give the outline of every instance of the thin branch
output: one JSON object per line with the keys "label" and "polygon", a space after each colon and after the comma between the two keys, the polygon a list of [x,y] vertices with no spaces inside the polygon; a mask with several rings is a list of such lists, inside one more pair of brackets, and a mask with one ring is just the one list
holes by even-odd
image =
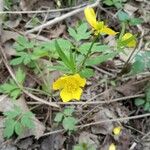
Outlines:
{"label": "thin branch", "polygon": [[40,25],[30,30],[26,31],[25,35],[26,34],[33,33],[33,32],[38,31],[42,28],[44,28],[48,26],[53,25],[63,20],[76,14],[83,11],[85,8],[86,7],[95,7],[99,5],[100,0],[97,0],[94,4],[88,5],[86,6],[72,11],[58,17],[45,23],[45,24]]}
{"label": "thin branch", "polygon": [[[142,94],[138,94],[136,95],[129,96],[113,99],[114,100],[104,101],[96,101],[82,102],[84,101],[78,102],[51,102],[59,105],[92,105],[105,104],[109,104],[115,102],[123,101],[129,99],[131,99],[139,97],[143,97],[146,95]],[[28,104],[42,104],[39,102],[28,102]]]}
{"label": "thin branch", "polygon": [[[2,17],[0,15],[0,37],[1,39],[2,29]],[[2,0],[0,0],[0,11],[3,11],[3,9],[4,3],[3,5],[4,1]]]}
{"label": "thin branch", "polygon": [[115,122],[127,120],[136,119],[147,117],[149,117],[150,115],[150,113],[146,113],[146,114],[139,115],[127,117],[118,118],[112,119],[103,120],[99,121],[86,124],[78,126],[79,128],[83,128],[88,127],[94,125],[98,125],[102,123],[104,123],[108,122],[106,123],[111,122]]}
{"label": "thin branch", "polygon": [[80,8],[85,6],[89,3],[83,3],[85,4],[77,5],[79,6],[65,8],[59,9],[54,9],[48,10],[50,9],[46,10],[42,10],[28,11],[4,11],[0,10],[0,14],[35,14],[39,13],[37,14],[42,13],[50,13],[61,12],[68,11]]}
{"label": "thin branch", "polygon": [[[129,120],[137,119],[141,118],[148,117],[150,116],[150,113],[146,113],[146,114],[139,115],[127,117],[118,118],[112,119],[108,119],[99,121],[86,124],[77,126],[75,127],[79,128],[83,128],[88,127],[94,125],[98,125],[102,123],[115,122]],[[43,136],[47,136],[53,134],[59,133],[65,131],[64,129],[59,129],[61,130],[58,130],[50,132],[43,134]]]}

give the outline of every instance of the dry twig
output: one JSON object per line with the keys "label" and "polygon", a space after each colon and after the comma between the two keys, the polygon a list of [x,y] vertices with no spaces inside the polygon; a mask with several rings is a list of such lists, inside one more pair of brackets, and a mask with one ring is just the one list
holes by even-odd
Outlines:
{"label": "dry twig", "polygon": [[[83,128],[88,127],[94,125],[98,125],[102,123],[113,122],[115,122],[127,120],[139,119],[140,118],[149,117],[150,115],[150,113],[145,113],[147,114],[133,116],[120,118],[111,119],[103,120],[99,121],[86,124],[77,126],[75,127],[79,128]],[[65,131],[62,129],[60,130],[58,130],[50,132],[43,134],[43,136],[47,136],[53,134],[59,133]]]}
{"label": "dry twig", "polygon": [[97,0],[94,4],[88,5],[84,7],[82,7],[78,9],[72,11],[58,17],[45,23],[45,24],[40,25],[30,30],[26,31],[25,35],[26,34],[33,33],[33,32],[38,31],[42,28],[42,29],[48,26],[53,25],[63,20],[76,14],[83,11],[85,8],[86,7],[95,7],[99,5],[100,0]]}

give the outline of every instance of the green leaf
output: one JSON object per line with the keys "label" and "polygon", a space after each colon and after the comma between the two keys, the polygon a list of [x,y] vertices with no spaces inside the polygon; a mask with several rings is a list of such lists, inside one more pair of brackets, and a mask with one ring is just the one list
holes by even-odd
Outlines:
{"label": "green leaf", "polygon": [[150,51],[141,51],[143,52],[139,52],[135,57],[134,62],[132,66],[131,73],[134,74],[139,73],[147,69],[150,69]]}
{"label": "green leaf", "polygon": [[49,70],[52,71],[56,70],[64,72],[69,72],[71,70],[67,70],[69,69],[65,66],[63,65],[57,65],[55,66],[51,66],[50,65]]}
{"label": "green leaf", "polygon": [[118,9],[122,8],[122,2],[121,4],[120,0],[118,2],[114,3],[114,6]]}
{"label": "green leaf", "polygon": [[73,150],[85,150],[85,149],[82,145],[78,144],[79,145],[75,145],[73,148]]}
{"label": "green leaf", "polygon": [[24,57],[16,57],[18,58],[13,58],[10,62],[10,64],[16,66],[14,65],[18,65],[22,63],[24,59]]}
{"label": "green leaf", "polygon": [[150,102],[146,102],[144,105],[144,110],[147,111],[149,110],[150,106]]}
{"label": "green leaf", "polygon": [[[99,52],[108,51],[109,50],[110,52],[110,47],[106,45],[101,45],[98,43],[94,43],[93,48],[92,46],[91,52],[95,53],[93,52]],[[93,42],[87,42],[89,43],[84,43],[79,47],[79,51],[81,54],[85,54],[86,55],[92,43]]]}
{"label": "green leaf", "polygon": [[104,0],[103,3],[109,6],[112,6],[113,5],[113,1],[111,0]]}
{"label": "green leaf", "polygon": [[68,31],[70,35],[71,36],[78,42],[82,40],[87,39],[90,37],[91,32],[86,31],[88,30],[88,28],[87,23],[82,23],[77,27],[76,28],[76,29],[71,28],[71,26],[68,30]]}
{"label": "green leaf", "polygon": [[65,116],[72,116],[72,114],[74,111],[74,107],[67,107],[69,108],[65,108],[63,112]]}
{"label": "green leaf", "polygon": [[18,89],[15,89],[12,91],[11,92],[9,95],[15,100],[17,99],[22,92],[21,89],[17,88]]}
{"label": "green leaf", "polygon": [[149,86],[146,90],[146,100],[150,102],[150,88]]}
{"label": "green leaf", "polygon": [[3,92],[4,93],[8,94],[12,91],[17,88],[17,87],[9,83],[5,83],[2,85],[0,85],[1,89]]}
{"label": "green leaf", "polygon": [[86,68],[82,69],[82,71],[80,73],[81,76],[85,78],[89,78],[93,76],[94,76],[94,72],[93,69],[87,68]]}
{"label": "green leaf", "polygon": [[25,65],[29,64],[32,60],[31,58],[31,54],[29,54],[25,52],[19,52],[16,54],[17,58],[12,59],[10,62],[11,65],[18,65],[23,63]]}
{"label": "green leaf", "polygon": [[14,131],[15,125],[16,122],[12,119],[6,119],[4,125],[5,129],[4,127],[4,137],[9,138],[13,135]]}
{"label": "green leaf", "polygon": [[[34,47],[34,44],[33,43],[28,41],[28,39],[23,36],[19,36],[16,41],[17,43],[23,47],[25,48],[23,49],[30,49]],[[19,49],[18,48],[18,50],[19,50]],[[22,49],[21,48],[21,50],[22,50]]]}
{"label": "green leaf", "polygon": [[20,68],[19,67],[16,73],[16,78],[18,82],[18,83],[22,85],[25,79],[25,72]]}
{"label": "green leaf", "polygon": [[137,100],[136,98],[134,102],[136,106],[142,106],[145,102],[145,100],[140,98],[137,98]]}
{"label": "green leaf", "polygon": [[31,54],[31,58],[32,60],[36,60],[42,57],[48,56],[48,51],[47,50],[36,48],[38,49],[34,49],[33,53]]}
{"label": "green leaf", "polygon": [[110,53],[108,54],[103,54],[99,56],[92,58],[87,59],[86,64],[87,66],[91,66],[100,64],[110,59],[113,59],[116,55],[116,53]]}
{"label": "green leaf", "polygon": [[23,131],[23,127],[21,123],[20,122],[16,122],[15,127],[15,132],[17,135],[21,135],[21,134]]}
{"label": "green leaf", "polygon": [[21,109],[18,107],[13,107],[15,108],[9,111],[7,111],[3,113],[5,116],[6,117],[10,119],[11,119],[15,118],[21,114]]}
{"label": "green leaf", "polygon": [[30,54],[26,54],[24,57],[23,64],[25,65],[29,64],[32,60],[31,55]]}
{"label": "green leaf", "polygon": [[141,61],[135,61],[132,65],[132,70],[131,68],[132,74],[136,74],[141,72],[144,71],[145,67],[145,66],[144,62],[140,60]]}
{"label": "green leaf", "polygon": [[64,115],[62,114],[64,113],[57,113],[54,119],[54,121],[59,123],[60,122],[62,121]]}
{"label": "green leaf", "polygon": [[122,11],[119,11],[118,13],[118,17],[120,21],[125,22],[129,20],[130,18],[128,14]]}
{"label": "green leaf", "polygon": [[55,43],[56,49],[60,57],[64,63],[69,69],[74,70],[73,66],[70,65],[70,61],[69,60],[63,51],[61,50],[60,46],[59,46],[57,41],[55,41]]}
{"label": "green leaf", "polygon": [[130,25],[137,25],[143,23],[143,20],[140,18],[131,18],[129,21]]}
{"label": "green leaf", "polygon": [[75,124],[76,126],[77,120],[73,117],[66,117],[64,118],[62,123],[65,130],[73,131],[76,130]]}
{"label": "green leaf", "polygon": [[27,113],[23,115],[21,119],[21,124],[28,128],[34,128],[34,124],[32,119],[32,115],[31,114],[33,113]]}

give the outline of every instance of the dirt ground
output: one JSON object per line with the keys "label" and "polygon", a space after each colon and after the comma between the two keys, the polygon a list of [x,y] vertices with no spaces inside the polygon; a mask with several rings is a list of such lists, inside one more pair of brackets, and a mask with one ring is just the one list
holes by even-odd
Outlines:
{"label": "dirt ground", "polygon": [[[75,150],[150,150],[150,112],[143,107],[135,104],[136,99],[146,99],[146,92],[150,87],[150,66],[136,74],[129,74],[132,67],[132,62],[127,63],[133,49],[126,48],[124,53],[121,53],[113,58],[100,64],[91,66],[94,71],[94,76],[88,78],[80,101],[73,101],[66,103],[62,102],[57,92],[53,92],[52,95],[44,95],[41,89],[45,89],[42,85],[43,80],[49,72],[48,83],[50,88],[54,81],[61,75],[60,71],[43,70],[42,66],[51,66],[56,63],[57,57],[51,60],[44,56],[38,60],[43,73],[36,72],[31,66],[23,66],[26,76],[21,95],[14,102],[8,93],[3,93],[0,89],[0,150],[73,150],[75,145],[82,143],[89,145],[93,145],[93,147],[83,146]],[[143,19],[141,24],[126,27],[127,30],[137,36],[137,45],[136,50],[141,52],[150,51],[150,0],[122,0],[121,6],[116,7],[115,5],[109,6],[102,0],[98,4],[94,1],[78,0],[75,1],[71,0],[62,1],[64,0],[0,0],[0,76],[0,83],[1,85],[13,78],[14,73],[17,69],[18,65],[11,65],[10,61],[18,56],[14,48],[14,44],[20,34],[30,40],[42,45],[42,42],[48,42],[54,39],[61,38],[72,40],[68,34],[68,27],[74,27],[81,21],[87,22],[82,9],[86,6],[96,4],[94,8],[98,18],[105,21],[107,25],[116,31],[121,31],[121,26],[117,17],[117,13],[122,10],[132,16]],[[34,115],[34,122],[35,128],[27,130],[22,134],[18,136],[15,134],[9,138],[4,138],[3,134],[4,132],[5,112],[11,110],[14,104],[20,107],[22,112],[31,110]],[[76,125],[76,130],[70,133],[64,130],[62,124],[57,124],[54,120],[57,113],[63,111],[66,107],[74,106],[74,117],[79,121]],[[99,39],[102,43],[106,43],[110,46],[114,44],[115,40],[113,36],[104,36]],[[113,131],[114,127],[121,127],[121,132],[115,136]],[[113,143],[115,145],[114,149],[109,146]],[[150,54],[146,61],[150,62]],[[143,67],[138,64],[137,68]],[[140,58],[144,60],[144,55]],[[48,93],[48,89],[43,92]],[[54,105],[59,105],[59,109]]]}

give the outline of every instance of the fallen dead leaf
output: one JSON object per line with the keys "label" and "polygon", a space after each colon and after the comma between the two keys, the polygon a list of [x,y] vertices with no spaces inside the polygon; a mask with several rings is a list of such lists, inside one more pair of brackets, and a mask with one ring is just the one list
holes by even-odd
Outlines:
{"label": "fallen dead leaf", "polygon": [[0,117],[0,146],[2,144],[4,140],[3,135],[3,128],[4,118],[2,117]]}
{"label": "fallen dead leaf", "polygon": [[[93,126],[91,127],[92,133],[97,134],[105,134],[103,135],[109,134],[111,133],[114,127],[113,123],[111,122],[104,123],[106,122],[102,123],[98,125]],[[93,115],[95,116],[93,118],[95,122],[105,120],[116,118],[113,112],[113,111],[110,110],[106,108],[101,108],[100,111]]]}
{"label": "fallen dead leaf", "polygon": [[16,55],[16,51],[13,49],[14,40],[15,42],[16,40],[19,35],[18,33],[12,31],[4,30],[2,32],[3,36],[1,37],[1,41],[5,50],[6,54],[9,56]]}
{"label": "fallen dead leaf", "polygon": [[66,140],[65,136],[64,136],[61,134],[53,134],[49,136],[44,139],[41,144],[40,150],[59,150],[63,148],[64,141]]}
{"label": "fallen dead leaf", "polygon": [[139,81],[132,80],[125,83],[121,86],[117,88],[116,89],[116,90],[125,96],[135,95],[136,94],[143,91],[145,86],[146,85],[148,80],[150,79],[148,78],[147,80],[143,80]]}
{"label": "fallen dead leaf", "polygon": [[138,8],[130,4],[126,3],[124,6],[124,11],[126,12],[131,16],[132,16],[134,12],[138,10]]}
{"label": "fallen dead leaf", "polygon": [[[13,108],[14,104],[19,107],[20,107],[23,112],[31,111],[28,109],[28,105],[27,107],[24,97],[20,97],[18,100],[14,101],[11,99],[3,95],[1,96],[0,97],[0,112],[5,112],[11,110]],[[38,139],[39,138],[42,136],[45,130],[45,126],[35,117],[33,117],[33,119],[35,127],[34,129],[27,129],[23,134],[18,137],[18,139],[20,139],[33,135]]]}
{"label": "fallen dead leaf", "polygon": [[19,35],[18,33],[12,31],[4,30],[2,32],[3,37],[2,35],[1,40],[1,42],[4,43],[9,40],[13,40],[12,39],[15,41]]}
{"label": "fallen dead leaf", "polygon": [[30,10],[34,7],[32,6],[39,0],[21,0],[20,3],[20,8],[24,11]]}
{"label": "fallen dead leaf", "polygon": [[61,35],[65,32],[66,28],[66,26],[61,24],[62,25],[57,26],[54,30],[50,30],[50,37],[51,39],[60,37],[60,35]]}
{"label": "fallen dead leaf", "polygon": [[22,15],[21,14],[17,14],[16,16],[16,13],[14,17],[14,15],[10,15],[9,18],[9,20],[4,22],[6,26],[10,28],[14,28],[18,27],[22,19]]}
{"label": "fallen dead leaf", "polygon": [[115,37],[110,35],[111,36],[107,36],[104,41],[106,42],[104,43],[106,43],[110,46],[115,46],[116,44],[116,42]]}
{"label": "fallen dead leaf", "polygon": [[82,132],[79,137],[79,143],[85,143],[91,146],[92,147],[96,148],[94,149],[100,148],[99,145],[98,137],[95,135],[88,132]]}

